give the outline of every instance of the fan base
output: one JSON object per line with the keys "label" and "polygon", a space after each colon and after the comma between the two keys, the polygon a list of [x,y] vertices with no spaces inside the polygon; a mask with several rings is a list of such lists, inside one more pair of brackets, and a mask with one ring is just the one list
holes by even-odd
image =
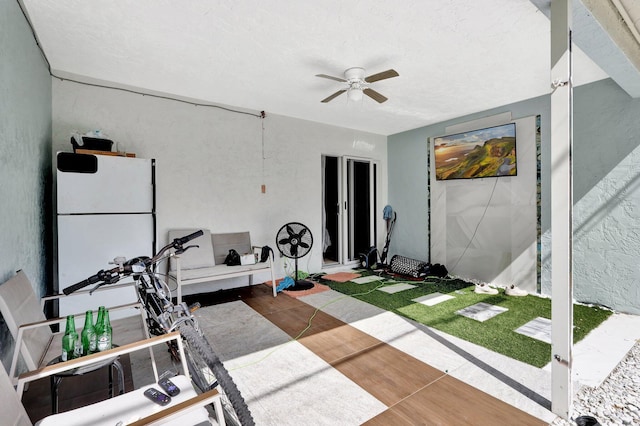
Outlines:
{"label": "fan base", "polygon": [[302,291],[311,289],[314,287],[314,283],[304,280],[296,280],[295,285],[284,289],[284,290],[291,291]]}

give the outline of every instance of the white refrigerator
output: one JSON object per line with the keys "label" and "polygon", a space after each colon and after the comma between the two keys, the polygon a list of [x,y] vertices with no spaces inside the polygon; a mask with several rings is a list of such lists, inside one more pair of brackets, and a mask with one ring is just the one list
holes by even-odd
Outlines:
{"label": "white refrigerator", "polygon": [[[79,154],[59,151],[57,158],[56,188],[57,192],[57,283],[59,291],[88,277],[100,270],[115,267],[110,263],[117,257],[133,258],[139,256],[153,256],[156,247],[155,200],[155,160],[104,155]],[[137,297],[133,285],[126,288],[101,291],[86,295],[60,298],[59,316],[84,312],[89,309],[96,311],[100,305],[115,306],[137,301]],[[110,312],[111,319],[137,314],[132,309],[120,313]],[[91,284],[87,289],[95,287]]]}

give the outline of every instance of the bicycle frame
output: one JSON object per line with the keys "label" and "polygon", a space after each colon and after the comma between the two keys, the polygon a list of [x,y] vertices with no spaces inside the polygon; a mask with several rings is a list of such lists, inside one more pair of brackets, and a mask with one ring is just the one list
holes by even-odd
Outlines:
{"label": "bicycle frame", "polygon": [[[153,268],[155,264],[149,263],[144,266],[145,271],[133,274],[139,301],[146,309],[149,325],[150,332],[155,335],[173,332],[183,322],[188,321],[192,321],[198,330],[197,321],[192,313],[192,310],[183,302],[179,304],[173,304],[163,282],[157,275]],[[174,253],[172,253],[160,259],[156,263],[174,255]]]}
{"label": "bicycle frame", "polygon": [[[213,387],[219,387],[223,396],[222,401],[226,418],[228,413],[235,424],[254,425],[251,414],[235,383],[198,326],[197,320],[185,302],[174,304],[171,299],[170,292],[164,281],[159,278],[155,266],[160,262],[196,246],[183,246],[188,242],[204,234],[201,230],[184,237],[175,239],[151,258],[144,256],[127,260],[123,258],[114,259],[115,267],[107,271],[102,270],[94,275],[63,290],[66,295],[92,284],[97,284],[91,292],[103,285],[113,284],[130,275],[134,280],[139,301],[145,310],[149,332],[154,335],[167,334],[178,329],[186,346],[182,354],[177,345],[169,344],[169,351],[175,359],[187,362],[192,381],[204,392]],[[220,424],[225,424],[225,419],[218,419]]]}
{"label": "bicycle frame", "polygon": [[159,250],[157,254],[151,258],[144,256],[133,258],[129,260],[122,258],[116,258],[113,263],[117,265],[109,271],[102,270],[90,277],[63,290],[66,295],[91,284],[98,284],[91,290],[90,294],[101,286],[115,283],[128,276],[133,276],[139,301],[147,313],[147,321],[150,333],[154,335],[169,333],[177,329],[180,324],[190,320],[195,328],[200,333],[197,322],[186,303],[173,304],[163,281],[158,278],[155,270],[157,264],[177,254],[181,254],[191,248],[196,247],[195,245],[184,247],[186,243],[202,235],[203,231],[198,231],[181,238],[177,238]]}

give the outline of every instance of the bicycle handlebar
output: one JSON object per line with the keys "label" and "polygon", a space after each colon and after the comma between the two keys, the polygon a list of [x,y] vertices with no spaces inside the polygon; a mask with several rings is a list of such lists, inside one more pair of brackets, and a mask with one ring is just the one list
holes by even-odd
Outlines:
{"label": "bicycle handlebar", "polygon": [[183,237],[174,239],[172,243],[172,244],[169,245],[175,247],[175,245],[183,245],[188,242],[194,239],[203,235],[204,234],[202,230],[198,230],[198,231]]}
{"label": "bicycle handlebar", "polygon": [[113,272],[117,271],[118,267],[108,271],[101,270],[96,274],[88,278],[70,286],[63,289],[63,294],[68,295],[76,291],[89,285],[97,283],[101,281],[107,281],[107,278],[112,276]]}
{"label": "bicycle handlebar", "polygon": [[[121,272],[123,276],[130,275],[133,271],[131,261],[121,266],[117,266],[109,270],[100,270],[95,274],[77,283],[63,289],[63,294],[68,295],[89,285],[101,282],[104,284],[109,284],[117,282],[121,277]],[[147,266],[154,264],[161,258],[168,249],[172,248],[181,253],[194,246],[183,248],[184,244],[204,234],[202,230],[198,231],[180,238],[176,238],[170,243],[164,247],[152,258],[141,257],[133,259],[137,263],[143,262]]]}

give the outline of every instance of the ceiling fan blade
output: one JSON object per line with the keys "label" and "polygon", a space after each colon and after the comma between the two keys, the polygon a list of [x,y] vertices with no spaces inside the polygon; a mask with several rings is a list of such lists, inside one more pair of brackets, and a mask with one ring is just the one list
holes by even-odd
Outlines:
{"label": "ceiling fan blade", "polygon": [[378,92],[375,91],[369,88],[363,89],[363,93],[373,99],[379,103],[383,103],[389,99],[387,98]]}
{"label": "ceiling fan blade", "polygon": [[325,78],[341,82],[345,82],[348,81],[342,78],[331,76],[323,74],[318,74],[317,77]]}
{"label": "ceiling fan blade", "polygon": [[326,98],[321,101],[322,103],[326,103],[345,92],[346,92],[346,88],[345,90],[340,90],[338,91]]}
{"label": "ceiling fan blade", "polygon": [[381,80],[399,76],[399,75],[395,70],[391,69],[376,74],[374,74],[365,78],[365,82],[370,83]]}

